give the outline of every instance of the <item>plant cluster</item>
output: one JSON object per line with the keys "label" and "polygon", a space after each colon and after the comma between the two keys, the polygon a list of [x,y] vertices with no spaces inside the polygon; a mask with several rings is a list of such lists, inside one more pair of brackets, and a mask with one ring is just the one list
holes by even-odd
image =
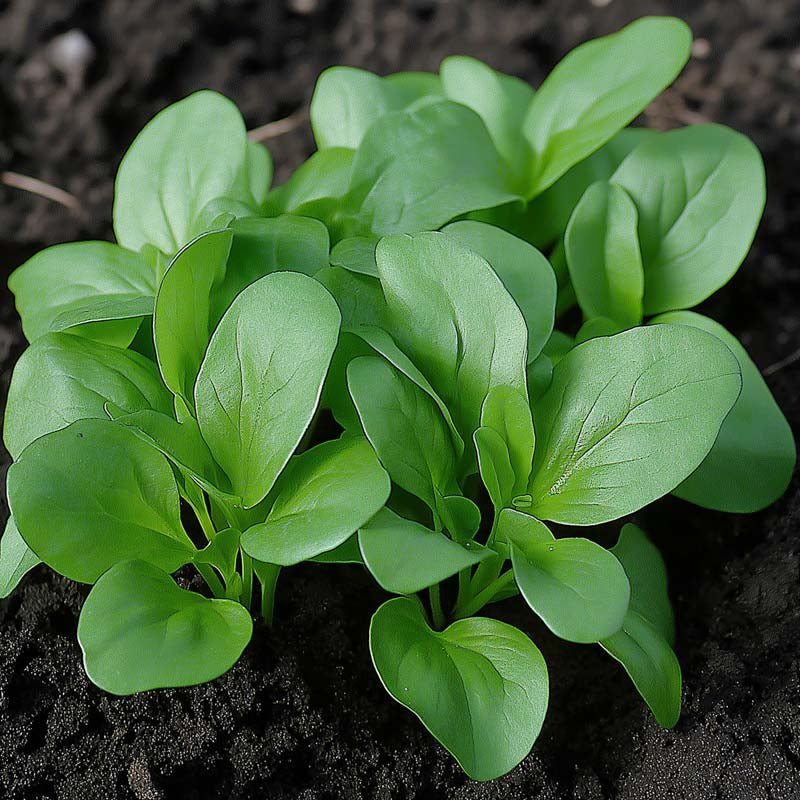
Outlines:
{"label": "plant cluster", "polygon": [[[674,726],[680,713],[681,682],[663,560],[642,530],[628,522],[610,551],[592,540],[590,527],[623,519],[670,492],[706,508],[743,513],[763,508],[782,494],[794,468],[795,448],[790,429],[752,361],[734,337],[715,322],[690,310],[732,278],[748,251],[763,209],[766,183],[760,154],[744,136],[720,125],[698,125],[664,133],[626,126],[674,79],[690,55],[691,33],[679,19],[645,18],[569,53],[537,90],[468,57],[447,58],[438,74],[403,73],[383,78],[352,68],[332,68],[320,76],[310,110],[318,150],[283,185],[271,190],[271,159],[262,145],[249,141],[238,109],[220,94],[201,91],[159,113],[136,138],[118,169],[113,214],[117,243],[79,242],[47,248],[18,269],[9,280],[29,345],[14,370],[5,416],[4,441],[14,460],[6,483],[12,515],[0,544],[0,585],[4,596],[40,561],[70,579],[91,585],[77,628],[87,673],[98,686],[117,695],[211,680],[233,666],[250,639],[254,605],[270,623],[280,569],[306,561],[362,564],[392,596],[374,614],[369,633],[373,664],[390,695],[417,715],[473,779],[487,780],[509,771],[531,750],[549,705],[544,657],[525,632],[479,613],[489,604],[518,595],[557,637],[598,645],[620,662],[661,725]],[[189,566],[208,584],[203,593],[182,588],[171,575]],[[553,329],[577,303],[584,324]]]}

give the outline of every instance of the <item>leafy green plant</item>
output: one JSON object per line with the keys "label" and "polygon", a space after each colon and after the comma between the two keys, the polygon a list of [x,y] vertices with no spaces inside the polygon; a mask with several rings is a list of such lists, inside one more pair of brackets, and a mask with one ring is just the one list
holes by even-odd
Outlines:
{"label": "leafy green plant", "polygon": [[[77,630],[88,674],[98,686],[119,694],[209,681],[231,667],[250,640],[254,605],[271,624],[279,571],[304,561],[362,565],[391,596],[373,616],[368,637],[374,666],[388,693],[413,712],[474,779],[489,780],[510,770],[531,750],[545,719],[549,693],[545,659],[526,632],[481,614],[485,607],[517,595],[556,637],[599,646],[620,663],[660,724],[672,727],[680,714],[681,680],[664,561],[644,532],[627,518],[670,492],[699,505],[735,512],[757,511],[783,494],[795,464],[795,446],[789,426],[743,346],[717,323],[690,310],[731,279],[747,254],[765,203],[760,154],[744,136],[714,124],[661,133],[626,126],[674,79],[690,54],[691,32],[676,19],[647,18],[569,53],[537,90],[468,57],[448,57],[437,75],[406,73],[382,78],[354,68],[335,67],[321,75],[310,108],[318,150],[281,186],[270,190],[271,162],[228,99],[200,91],[160,113],[135,140],[119,169],[114,206],[115,243],[85,242],[50,247],[19,268],[9,280],[29,345],[13,372],[4,424],[11,515],[0,543],[0,589],[5,597],[40,561],[68,578],[91,585]],[[592,526],[622,521],[617,544],[608,550],[593,539]],[[584,318],[580,327],[563,315],[577,304]]]}

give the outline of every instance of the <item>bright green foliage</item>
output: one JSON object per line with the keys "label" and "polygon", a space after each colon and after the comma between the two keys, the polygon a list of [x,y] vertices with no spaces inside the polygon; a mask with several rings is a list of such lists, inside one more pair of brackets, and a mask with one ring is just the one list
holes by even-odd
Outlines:
{"label": "bright green foliage", "polygon": [[[680,715],[681,681],[664,561],[640,528],[624,523],[616,546],[604,550],[591,527],[625,517],[670,493],[712,509],[745,513],[763,508],[782,495],[796,466],[793,434],[757,369],[735,337],[712,320],[689,311],[729,280],[746,257],[764,206],[764,170],[758,151],[744,136],[716,124],[660,132],[627,127],[676,76],[690,54],[690,30],[676,18],[646,18],[568,53],[537,90],[468,56],[447,57],[438,74],[409,73],[385,77],[338,66],[320,76],[309,111],[318,149],[282,186],[270,190],[272,159],[261,145],[248,141],[241,116],[229,99],[201,91],[160,112],[134,141],[119,170],[113,211],[118,244],[87,241],[50,247],[16,270],[9,280],[29,343],[12,375],[2,435],[14,460],[6,481],[12,515],[0,540],[0,597],[5,597],[39,561],[69,578],[92,585],[77,629],[88,676],[116,695],[209,681],[231,668],[251,637],[253,611],[271,625],[280,572],[304,561],[365,572],[394,597],[375,612],[368,637],[374,665],[388,693],[413,712],[476,781],[506,774],[528,754],[540,731],[548,703],[548,675],[541,653],[523,632],[478,613],[511,597],[543,622],[536,630],[580,644],[597,643],[620,663],[660,724],[672,727]],[[206,588],[186,592],[171,575],[199,573]]]}

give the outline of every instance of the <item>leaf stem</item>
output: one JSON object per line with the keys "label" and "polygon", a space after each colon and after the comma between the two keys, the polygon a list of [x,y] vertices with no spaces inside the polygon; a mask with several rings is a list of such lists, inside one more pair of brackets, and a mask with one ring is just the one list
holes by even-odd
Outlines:
{"label": "leaf stem", "polygon": [[433,623],[436,629],[441,630],[445,627],[446,622],[442,607],[440,593],[440,586],[437,584],[429,588],[429,595],[430,599]]}
{"label": "leaf stem", "polygon": [[454,619],[460,619],[474,615],[486,605],[491,602],[498,593],[514,582],[514,575],[513,570],[508,570],[496,579],[485,588],[460,607],[457,605],[453,612]]}
{"label": "leaf stem", "polygon": [[465,603],[470,595],[471,577],[471,568],[468,567],[458,573],[458,592],[455,607],[462,605]]}
{"label": "leaf stem", "polygon": [[248,609],[251,607],[253,594],[253,567],[252,558],[243,551],[241,551],[242,575],[242,581],[243,585],[242,592],[240,596],[240,602]]}
{"label": "leaf stem", "polygon": [[226,598],[226,593],[224,586],[211,565],[198,563],[194,562],[194,566],[205,581],[215,598]]}
{"label": "leaf stem", "polygon": [[271,627],[273,623],[276,586],[281,569],[279,565],[265,565],[269,570],[263,567],[259,570],[258,577],[261,587],[261,614],[266,624]]}

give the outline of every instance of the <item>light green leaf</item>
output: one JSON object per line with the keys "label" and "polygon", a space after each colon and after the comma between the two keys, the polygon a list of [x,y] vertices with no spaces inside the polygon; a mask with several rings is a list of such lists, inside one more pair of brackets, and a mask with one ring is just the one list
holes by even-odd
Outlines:
{"label": "light green leaf", "polygon": [[741,395],[723,424],[715,444],[703,462],[674,492],[678,496],[707,508],[736,513],[753,512],[769,506],[784,493],[792,477],[796,460],[796,448],[791,428],[774,399],[760,372],[738,340],[722,326],[707,317],[689,311],[678,311],[659,316],[652,322],[688,325],[701,329],[715,336],[733,352],[741,367],[743,384]]}
{"label": "light green leaf", "polygon": [[[140,323],[140,316],[151,313],[156,288],[154,271],[142,256],[113,244],[100,241],[87,241],[56,245],[42,250],[13,272],[8,281],[9,288],[14,293],[25,336],[31,342],[48,332],[59,331],[78,325],[83,326],[72,332],[124,347],[130,343]],[[86,324],[110,320],[125,320],[114,327],[95,325],[83,328]]]}
{"label": "light green leaf", "polygon": [[358,543],[358,535],[354,534],[337,547],[329,551],[319,554],[309,560],[316,563],[333,564],[363,564],[363,560],[361,554]]}
{"label": "light green leaf", "polygon": [[381,358],[368,356],[354,359],[347,368],[348,386],[366,435],[393,481],[422,500],[435,512],[437,493],[449,494],[457,490],[455,478],[458,459],[448,427],[433,399],[400,371]]}
{"label": "light green leaf", "polygon": [[352,237],[340,241],[332,250],[330,254],[330,263],[334,266],[338,266],[357,273],[374,277],[378,277],[377,265],[375,259],[376,240],[366,237]]}
{"label": "light green leaf", "polygon": [[441,101],[385,115],[371,127],[361,144],[355,158],[350,189],[345,199],[349,220],[344,227],[344,236],[407,233],[435,229],[465,213],[511,201],[517,197],[511,186],[510,173],[498,154],[481,119],[470,108],[447,101]]}
{"label": "light green leaf", "polygon": [[248,141],[246,148],[246,156],[244,174],[244,179],[253,205],[258,208],[264,205],[268,194],[273,175],[273,164],[270,152],[260,142]]}
{"label": "light green leaf", "polygon": [[410,595],[442,581],[478,563],[493,552],[474,542],[458,544],[443,534],[431,530],[420,524],[396,515],[388,509],[383,509],[359,530],[358,541],[365,565],[382,588],[393,593]]}
{"label": "light green leaf", "polygon": [[14,521],[13,516],[9,516],[0,543],[0,599],[7,598],[18,585],[27,572],[39,564],[40,560],[21,537]]}
{"label": "light green leaf", "polygon": [[662,325],[633,329],[615,336],[592,339],[571,350],[555,367],[551,386],[533,407],[537,443],[529,491],[533,501],[530,513],[540,518],[575,525],[599,524],[629,514],[671,491],[695,470],[711,449],[724,420],[739,395],[742,381],[739,366],[731,351],[716,338],[704,332],[684,326]]}
{"label": "light green leaf", "polygon": [[195,388],[195,403],[201,432],[215,460],[229,477],[234,494],[242,498],[245,509],[252,507],[265,497],[301,439],[315,412],[324,380],[338,337],[340,317],[334,299],[314,278],[297,273],[282,272],[271,274],[250,285],[237,297],[218,325],[199,371]]}
{"label": "light green leaf", "polygon": [[676,724],[680,716],[682,685],[681,669],[676,656],[662,635],[657,631],[635,611],[629,611],[625,619],[622,630],[602,642],[601,646],[624,667],[640,694],[644,698],[660,725],[669,728]]}
{"label": "light green leaf", "polygon": [[339,267],[331,267],[320,270],[315,276],[318,281],[324,285],[335,299],[342,315],[342,328],[346,330],[356,330],[360,325],[382,326],[386,325],[387,309],[380,282],[374,278]]}
{"label": "light green leaf", "polygon": [[571,167],[595,151],[643,111],[655,97],[675,79],[689,58],[692,39],[690,28],[680,19],[666,17],[644,17],[613,34],[586,43],[571,51],[555,68],[534,95],[524,123],[524,132],[533,150],[533,167],[528,196],[535,196],[552,184]]}
{"label": "light green leaf", "polygon": [[179,396],[192,408],[194,384],[216,322],[212,313],[212,296],[224,279],[233,236],[229,230],[220,230],[203,234],[182,249],[172,261],[159,287],[156,298],[153,329],[157,357],[163,380],[173,393]]}
{"label": "light green leaf", "polygon": [[555,275],[547,259],[533,246],[501,229],[481,222],[466,220],[450,224],[442,230],[449,235],[454,237],[488,261],[521,311],[528,330],[528,343],[527,358],[529,363],[538,356],[553,330],[557,287]]}
{"label": "light green leaf", "polygon": [[481,412],[481,425],[495,431],[506,445],[515,478],[511,491],[523,491],[527,484],[532,465],[535,440],[534,427],[529,404],[525,394],[510,386],[496,386],[490,390],[484,401]]}
{"label": "light green leaf", "polygon": [[344,66],[335,66],[326,70],[319,76],[310,105],[310,120],[317,146],[321,150],[334,147],[357,148],[373,123],[390,112],[400,110],[427,94],[436,94],[440,90],[437,76],[421,73],[401,73],[383,78],[365,70]]}
{"label": "light green leaf", "polygon": [[110,401],[128,413],[150,408],[170,414],[172,405],[169,393],[163,385],[154,364],[137,353],[64,333],[54,333],[42,336],[24,352],[16,364],[9,389],[3,430],[4,442],[10,454],[16,459],[26,446],[40,436],[65,427],[78,419],[93,418],[106,419],[105,403]]}
{"label": "light green leaf", "polygon": [[580,344],[593,338],[611,336],[621,332],[625,330],[625,326],[618,323],[613,320],[606,317],[593,317],[585,321],[579,330],[575,338],[575,345]]}
{"label": "light green leaf", "polygon": [[444,527],[453,539],[469,547],[474,546],[470,542],[478,532],[481,521],[481,513],[479,507],[470,499],[460,494],[454,494],[437,497],[437,511],[442,520]]}
{"label": "light green leaf", "polygon": [[100,577],[83,606],[78,625],[78,639],[83,651],[85,668],[90,679],[101,688],[113,694],[128,695],[157,688],[195,685],[212,680],[230,669],[239,658],[252,635],[252,619],[245,608],[235,601],[210,599],[178,587],[167,573],[146,562],[135,560],[118,564]]}
{"label": "light green leaf", "polygon": [[229,99],[210,91],[200,91],[168,107],[155,116],[138,135],[122,160],[116,177],[113,216],[116,238],[122,246],[137,251],[148,243],[168,254],[175,253],[190,240],[195,221],[208,203],[223,197],[245,201],[248,196],[236,197],[236,189],[243,186],[242,173],[246,168],[248,148],[244,123],[236,106]]}
{"label": "light green leaf", "polygon": [[524,393],[527,332],[521,313],[497,276],[486,261],[464,245],[442,233],[424,233],[414,236],[396,236],[383,239],[378,245],[377,260],[391,322],[399,344],[430,382],[437,394],[451,411],[462,438],[471,441],[473,431],[478,427],[483,400],[494,385],[509,385]]}
{"label": "light green leaf", "polygon": [[8,471],[9,504],[22,537],[35,553],[54,570],[77,582],[92,583],[114,564],[134,558],[146,560],[170,572],[190,560],[193,548],[181,525],[178,490],[170,467],[163,455],[120,426],[108,420],[85,419],[38,439],[26,448]]}
{"label": "light green leaf", "polygon": [[454,757],[472,779],[484,781],[501,776],[518,764],[530,751],[541,729],[548,704],[548,678],[545,662],[537,647],[520,630],[495,620],[477,617],[457,621],[440,633],[429,628],[419,605],[409,598],[396,598],[383,604],[374,615],[370,628],[370,647],[374,664],[384,686],[394,699],[417,715],[429,731]]}
{"label": "light green leaf", "polygon": [[631,590],[625,571],[613,554],[592,541],[581,538],[556,539],[543,523],[534,518],[510,509],[501,512],[503,536],[511,543],[511,557],[516,582],[526,602],[556,635],[569,641],[584,643],[597,642],[610,636],[621,628],[627,611]]}
{"label": "light green leaf", "polygon": [[495,509],[499,509],[508,505],[512,500],[516,478],[507,444],[496,430],[488,427],[479,427],[473,435],[473,439],[477,455],[479,472]]}
{"label": "light green leaf", "polygon": [[237,565],[241,532],[233,528],[228,528],[217,532],[207,546],[194,554],[193,562],[197,564],[207,564],[212,565],[218,570],[225,581],[227,586],[234,582],[237,575]]}
{"label": "light green leaf", "polygon": [[565,240],[567,261],[573,286],[585,318],[608,317],[624,327],[631,327],[641,323],[644,288],[644,274],[637,232],[638,217],[636,207],[627,192],[619,186],[608,182],[596,182],[589,187],[575,209],[566,231]]}
{"label": "light green leaf", "polygon": [[721,125],[701,125],[678,129],[648,140],[635,149],[620,165],[611,180],[626,190],[637,206],[639,217],[639,235],[645,275],[644,310],[645,315],[695,306],[731,279],[749,250],[765,205],[765,178],[763,162],[757,148],[744,136]]}
{"label": "light green leaf", "polygon": [[523,123],[534,93],[530,86],[518,78],[500,73],[478,60],[467,56],[451,56],[443,60],[440,68],[441,84],[447,98],[471,108],[481,117],[491,136],[497,150],[508,164],[514,176],[519,176],[521,185],[517,188],[522,192],[526,189],[525,182],[530,170],[531,148],[522,131]]}
{"label": "light green leaf", "polygon": [[324,442],[292,460],[277,484],[275,501],[264,523],[249,528],[242,536],[242,548],[258,561],[281,565],[295,564],[338,547],[380,510],[388,498],[390,490],[389,477],[381,466],[369,444],[361,437],[349,436],[336,441]]}

